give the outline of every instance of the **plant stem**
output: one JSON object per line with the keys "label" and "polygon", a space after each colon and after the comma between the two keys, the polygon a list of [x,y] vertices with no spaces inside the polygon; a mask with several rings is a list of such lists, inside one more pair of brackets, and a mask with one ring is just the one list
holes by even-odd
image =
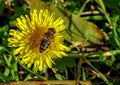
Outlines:
{"label": "plant stem", "polygon": [[69,57],[77,57],[78,58],[82,56],[87,56],[85,57],[91,58],[103,56],[107,57],[108,56],[117,55],[115,54],[120,54],[120,50],[111,50],[113,51],[100,52],[95,52],[85,53],[81,52],[81,53],[77,51],[72,51],[71,54],[68,54]]}
{"label": "plant stem", "polygon": [[102,0],[95,0],[100,6],[102,8],[98,8],[105,16],[110,25],[112,25],[110,17],[109,17],[104,4]]}
{"label": "plant stem", "polygon": [[85,56],[84,58],[87,64],[93,68],[97,73],[97,75],[99,75],[102,80],[108,85],[112,85],[114,84],[110,82],[104,75],[91,64],[90,61],[87,60]]}
{"label": "plant stem", "polygon": [[18,61],[18,64],[26,70],[32,74],[36,75],[43,80],[47,80],[45,77],[41,76],[38,74],[36,74],[24,65],[19,62],[21,61]]}
{"label": "plant stem", "polygon": [[77,15],[80,16],[84,9],[86,5],[90,0],[86,0],[85,2],[80,9]]}
{"label": "plant stem", "polygon": [[115,16],[113,19],[113,24],[112,22],[114,36],[115,41],[118,47],[120,48],[120,39],[117,32],[117,24],[119,17],[120,16]]}
{"label": "plant stem", "polygon": [[[4,83],[0,83],[0,85],[75,85],[76,81],[77,80],[61,80],[63,81],[59,80],[52,80],[48,81],[31,81],[23,82],[25,81],[12,82]],[[79,81],[79,84],[82,85],[92,85],[90,81],[85,81],[87,82],[81,81]]]}

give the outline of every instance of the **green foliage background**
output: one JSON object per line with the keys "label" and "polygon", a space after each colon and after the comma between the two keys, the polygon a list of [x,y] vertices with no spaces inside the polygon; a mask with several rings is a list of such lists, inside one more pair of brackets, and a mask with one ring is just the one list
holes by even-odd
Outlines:
{"label": "green foliage background", "polygon": [[[80,80],[84,81],[88,80],[95,85],[107,84],[108,85],[119,85],[120,81],[120,26],[120,0],[0,0],[0,82],[18,81],[21,80],[27,81],[30,80]],[[66,30],[65,45],[69,46],[71,47],[71,51],[69,52],[67,57],[63,57],[62,59],[56,59],[54,60],[56,64],[54,64],[52,69],[46,69],[42,72],[34,73],[34,72],[33,68],[29,69],[24,65],[15,60],[15,56],[11,54],[15,48],[9,48],[7,45],[8,41],[7,40],[9,36],[8,33],[9,33],[9,29],[16,29],[16,27],[14,23],[14,20],[21,15],[29,14],[30,10],[34,9],[35,8],[40,9],[44,8],[48,8],[51,11],[57,13],[56,17],[60,16],[64,18],[65,20],[65,24],[68,29]]]}

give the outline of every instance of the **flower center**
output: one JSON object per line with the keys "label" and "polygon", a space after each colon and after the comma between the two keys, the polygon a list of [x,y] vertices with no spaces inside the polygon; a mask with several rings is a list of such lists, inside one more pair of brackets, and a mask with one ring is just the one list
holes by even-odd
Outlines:
{"label": "flower center", "polygon": [[30,41],[29,39],[30,43],[30,46],[32,49],[37,48],[39,48],[39,44],[42,36],[44,34],[41,32],[36,30],[35,32],[30,35]]}

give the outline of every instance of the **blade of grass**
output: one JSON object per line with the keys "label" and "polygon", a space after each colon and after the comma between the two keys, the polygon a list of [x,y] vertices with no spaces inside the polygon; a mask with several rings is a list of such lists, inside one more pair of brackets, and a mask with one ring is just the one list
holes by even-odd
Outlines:
{"label": "blade of grass", "polygon": [[0,16],[3,12],[5,3],[6,0],[2,0],[0,3]]}
{"label": "blade of grass", "polygon": [[114,39],[118,47],[120,48],[120,39],[117,32],[117,23],[119,19],[119,15],[117,16],[118,15],[114,16],[112,20],[113,20],[112,25],[113,23],[113,27]]}
{"label": "blade of grass", "polygon": [[14,77],[15,81],[18,81],[19,79],[18,70],[17,61],[16,61],[14,56],[12,56],[13,58],[13,63],[12,64],[13,68],[12,73],[13,75],[12,76]]}
{"label": "blade of grass", "polygon": [[4,74],[0,72],[0,79],[4,82],[6,82],[10,80],[8,76],[7,78],[5,75],[2,75]]}
{"label": "blade of grass", "polygon": [[106,75],[104,75],[97,69],[89,62],[91,61],[89,61],[84,57],[85,60],[88,65],[94,69],[103,81],[108,85],[113,85],[113,83],[108,80],[105,76]]}
{"label": "blade of grass", "polygon": [[10,62],[5,54],[3,54],[4,59],[8,67],[12,67],[11,66]]}
{"label": "blade of grass", "polygon": [[[106,18],[110,25],[112,25],[111,20],[107,12],[104,4],[102,0],[95,0],[100,6],[98,9],[104,14]],[[100,9],[100,7],[101,7],[101,8]]]}
{"label": "blade of grass", "polygon": [[80,9],[77,15],[80,16],[83,11],[84,10],[86,5],[90,0],[86,0],[85,2]]}
{"label": "blade of grass", "polygon": [[19,59],[18,61],[17,61],[20,66],[32,74],[36,75],[43,80],[47,80],[45,77],[41,76],[38,74],[36,74],[31,70],[24,65],[20,63]]}

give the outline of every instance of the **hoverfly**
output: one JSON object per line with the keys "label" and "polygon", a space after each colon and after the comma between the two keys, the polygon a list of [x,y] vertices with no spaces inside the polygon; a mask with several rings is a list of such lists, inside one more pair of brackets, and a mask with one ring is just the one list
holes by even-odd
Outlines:
{"label": "hoverfly", "polygon": [[49,46],[51,42],[52,39],[54,39],[54,35],[56,32],[54,28],[48,28],[48,30],[44,35],[43,39],[41,41],[39,50],[41,50],[39,52],[41,53],[46,50]]}

